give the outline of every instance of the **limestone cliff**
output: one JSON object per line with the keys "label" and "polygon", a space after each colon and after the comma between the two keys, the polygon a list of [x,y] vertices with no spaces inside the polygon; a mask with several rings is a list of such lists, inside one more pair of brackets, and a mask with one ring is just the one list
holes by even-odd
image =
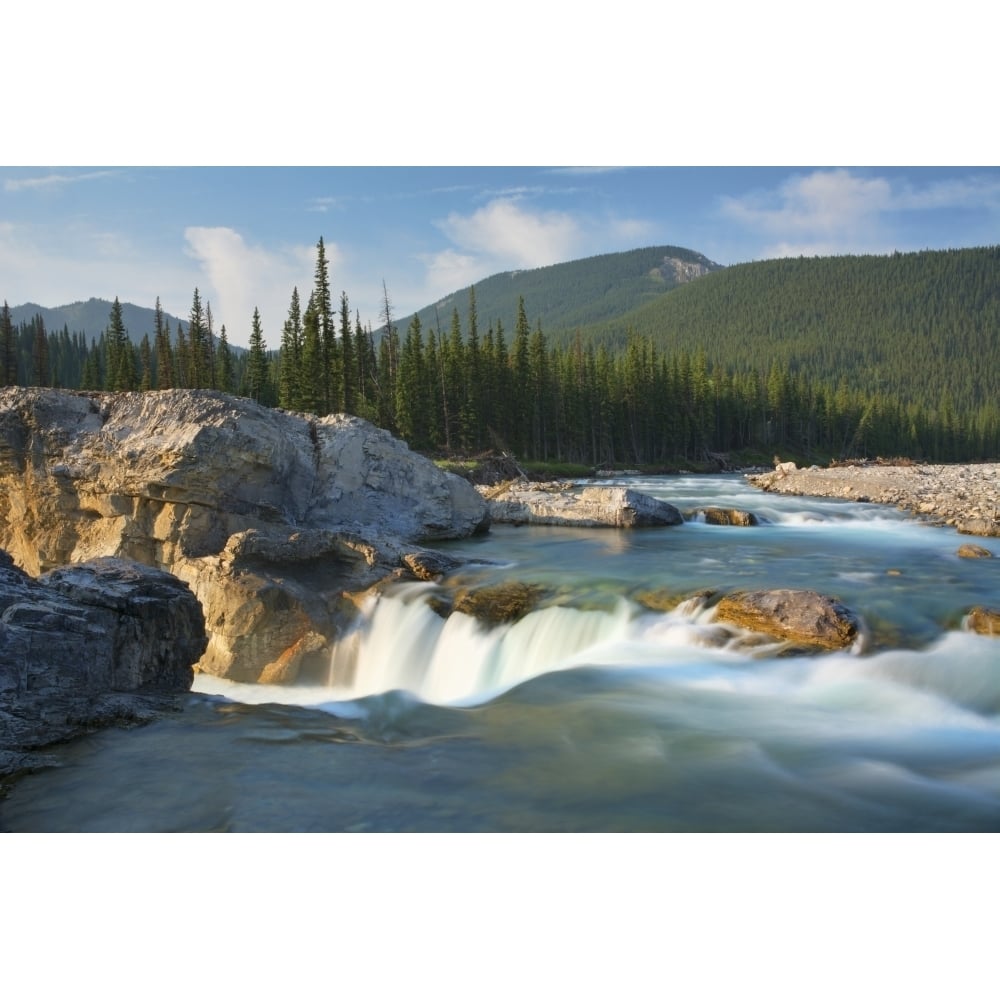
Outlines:
{"label": "limestone cliff", "polygon": [[486,505],[469,483],[441,471],[389,434],[360,419],[339,414],[321,418],[279,411],[209,390],[169,390],[145,393],[78,393],[47,389],[0,389],[0,545],[31,575],[98,556],[121,556],[165,570],[187,582],[203,607],[210,644],[196,669],[241,680],[292,681],[311,656],[323,654],[334,633],[343,590],[365,586],[403,565],[403,557],[422,541],[465,536],[487,526]]}

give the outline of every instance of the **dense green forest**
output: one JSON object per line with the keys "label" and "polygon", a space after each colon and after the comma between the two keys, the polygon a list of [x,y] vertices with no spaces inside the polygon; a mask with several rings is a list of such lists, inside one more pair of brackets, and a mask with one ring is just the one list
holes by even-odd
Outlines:
{"label": "dense green forest", "polygon": [[[503,449],[528,462],[668,467],[703,462],[723,453],[769,460],[772,454],[818,461],[846,457],[905,456],[938,462],[1000,458],[1000,411],[997,394],[997,249],[807,261],[771,261],[709,273],[630,313],[628,327],[549,334],[519,295],[511,317],[480,321],[478,285],[445,317],[427,325],[415,314],[401,332],[386,292],[381,336],[352,316],[346,292],[334,303],[323,239],[318,244],[314,282],[304,303],[295,288],[277,346],[270,350],[255,310],[248,352],[230,349],[224,326],[217,332],[196,288],[189,318],[172,329],[156,302],[152,329],[137,342],[128,336],[117,299],[100,338],[45,330],[41,315],[14,325],[5,302],[1,320],[4,383],[90,389],[218,388],[295,411],[358,414],[399,435],[417,450],[451,456]],[[680,300],[672,326],[659,325],[652,313]],[[797,288],[795,302],[781,302],[782,289]],[[867,262],[870,274],[861,279],[858,262]],[[793,285],[780,277],[807,274]],[[794,346],[783,354],[774,345]]]}
{"label": "dense green forest", "polygon": [[[649,338],[661,351],[704,352],[711,363],[742,371],[779,364],[794,374],[804,373],[809,380],[833,386],[844,376],[859,390],[925,406],[947,397],[957,410],[967,413],[998,400],[1000,381],[1000,246],[981,248],[872,256],[848,256],[767,260],[725,268],[610,321],[588,325],[580,330],[584,338],[620,351],[633,334]],[[577,331],[563,329],[559,338],[567,343]]]}

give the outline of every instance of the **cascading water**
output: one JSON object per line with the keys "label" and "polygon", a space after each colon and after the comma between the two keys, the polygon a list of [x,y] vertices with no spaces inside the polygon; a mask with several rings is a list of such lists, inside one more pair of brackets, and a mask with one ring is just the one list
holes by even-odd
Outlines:
{"label": "cascading water", "polygon": [[[735,476],[632,479],[628,484],[690,512],[708,505],[749,509],[763,522],[755,528],[691,522],[673,528],[641,530],[494,527],[490,534],[441,546],[465,561],[458,581],[398,585],[364,608],[356,628],[333,649],[326,685],[239,685],[199,674],[187,711],[128,734],[105,732],[62,750],[68,766],[24,778],[0,807],[2,829],[493,830],[877,830],[1000,831],[1000,640],[963,630],[969,607],[1000,604],[1000,559],[960,559],[960,536],[875,505],[759,494]],[[783,645],[719,624],[701,592],[779,588],[812,589],[837,598],[868,623],[871,649],[786,657]],[[452,585],[475,588],[512,581],[529,584],[545,595],[539,606],[515,622],[488,627],[465,613],[439,614]],[[983,546],[1000,556],[1000,540],[984,539]]]}

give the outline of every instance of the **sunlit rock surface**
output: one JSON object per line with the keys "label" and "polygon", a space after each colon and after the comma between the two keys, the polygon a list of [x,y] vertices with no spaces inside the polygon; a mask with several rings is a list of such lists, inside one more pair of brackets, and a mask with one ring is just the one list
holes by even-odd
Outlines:
{"label": "sunlit rock surface", "polygon": [[619,527],[629,528],[677,525],[683,523],[683,517],[673,505],[626,487],[591,487],[575,492],[565,484],[531,484],[517,481],[498,488],[483,489],[488,501],[490,518],[493,523],[561,525],[588,527]]}
{"label": "sunlit rock surface", "polygon": [[388,433],[359,418],[336,414],[322,418],[276,410],[209,390],[168,390],[145,393],[77,393],[47,389],[0,389],[0,543],[30,575],[100,556],[121,556],[168,571],[188,583],[204,609],[210,644],[197,669],[239,680],[293,680],[311,656],[323,657],[335,630],[343,590],[365,587],[394,569],[424,541],[463,537],[488,526],[486,504],[467,481],[443,472]]}

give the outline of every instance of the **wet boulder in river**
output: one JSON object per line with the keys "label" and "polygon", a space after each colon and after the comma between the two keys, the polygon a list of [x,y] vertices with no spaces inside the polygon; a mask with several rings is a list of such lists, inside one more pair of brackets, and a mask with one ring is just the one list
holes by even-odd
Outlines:
{"label": "wet boulder in river", "polygon": [[808,646],[831,650],[849,647],[863,637],[863,624],[857,616],[837,600],[810,590],[774,590],[731,593],[723,598],[716,607],[717,619],[751,631],[766,634],[778,639]]}

